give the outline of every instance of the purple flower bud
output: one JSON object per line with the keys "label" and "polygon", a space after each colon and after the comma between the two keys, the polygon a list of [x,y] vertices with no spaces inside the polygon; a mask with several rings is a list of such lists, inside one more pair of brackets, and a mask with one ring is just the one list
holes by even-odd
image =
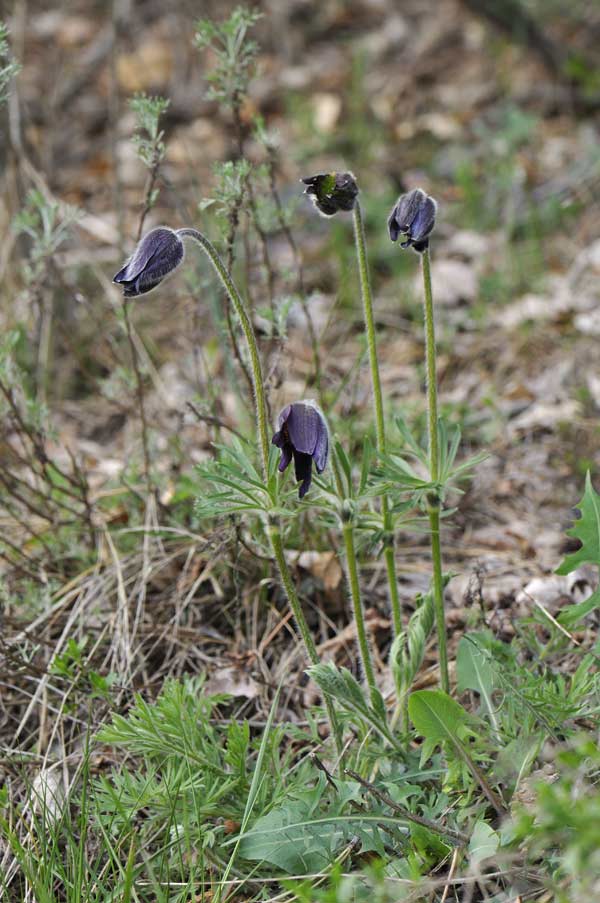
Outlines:
{"label": "purple flower bud", "polygon": [[352,211],[359,190],[353,174],[349,172],[343,173],[332,172],[327,174],[319,174],[312,177],[305,178],[301,180],[307,187],[304,193],[310,196],[318,210],[327,217],[333,215],[339,211]]}
{"label": "purple flower bud", "polygon": [[388,220],[388,227],[391,240],[395,242],[400,235],[406,235],[405,240],[401,244],[402,248],[412,247],[419,252],[423,252],[429,246],[429,236],[434,228],[437,205],[436,201],[419,188],[401,196],[394,207]]}
{"label": "purple flower bud", "polygon": [[135,297],[149,292],[157,286],[180,265],[184,258],[184,245],[180,237],[171,229],[167,227],[159,227],[150,231],[140,240],[127,264],[114,276],[113,282],[123,285],[124,297]]}
{"label": "purple flower bud", "polygon": [[278,470],[282,473],[294,458],[296,480],[300,482],[299,497],[303,498],[310,487],[312,474],[312,462],[314,462],[318,473],[322,473],[327,465],[329,441],[327,424],[322,413],[313,401],[303,400],[286,406],[278,416],[277,431],[272,439],[272,443],[282,450]]}

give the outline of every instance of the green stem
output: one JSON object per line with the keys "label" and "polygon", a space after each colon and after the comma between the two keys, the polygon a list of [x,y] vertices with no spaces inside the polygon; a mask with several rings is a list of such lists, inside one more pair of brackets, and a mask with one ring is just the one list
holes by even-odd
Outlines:
{"label": "green stem", "polygon": [[[297,625],[303,640],[308,658],[313,665],[320,661],[316,647],[302,609],[285,557],[283,544],[280,532],[278,527],[270,526],[269,535],[274,556],[276,560],[287,597]],[[337,720],[331,698],[324,694],[325,704],[331,728],[335,741],[338,754],[342,753],[343,748],[341,732]]]}
{"label": "green stem", "polygon": [[269,534],[275,558],[282,573],[282,578],[286,592],[289,596],[291,608],[306,648],[308,658],[312,664],[319,664],[319,659],[316,647],[298,600],[284,554],[284,548],[279,527],[272,525],[269,529]]}
{"label": "green stem", "polygon": [[354,538],[354,530],[350,513],[343,511],[347,504],[352,511],[352,500],[347,498],[336,451],[334,450],[332,457],[332,468],[339,498],[342,505],[340,516],[342,531],[344,539],[348,581],[357,631],[357,635],[363,674],[367,681],[370,697],[373,703],[373,692],[376,686],[369,646],[366,634]]}
{"label": "green stem", "polygon": [[240,321],[250,353],[258,432],[260,444],[264,479],[268,481],[269,444],[265,392],[258,346],[253,327],[244,302],[229,273],[211,242],[199,231],[191,228],[184,228],[176,231],[181,238],[189,238],[197,242],[206,253],[235,309]]}
{"label": "green stem", "polygon": [[[386,448],[383,400],[377,353],[372,296],[369,276],[364,229],[360,205],[357,200],[353,209],[353,220],[354,232],[368,346],[375,416],[377,450],[380,455],[385,455]],[[394,635],[398,635],[402,628],[394,545],[393,522],[387,497],[384,493],[381,497],[381,505],[384,533],[384,555],[387,571]]]}
{"label": "green stem", "polygon": [[428,432],[430,475],[432,482],[437,482],[439,477],[438,418],[437,391],[436,356],[434,317],[430,263],[429,249],[425,249],[421,254],[425,302],[424,308],[426,351],[427,387],[428,409]]}
{"label": "green stem", "polygon": [[345,523],[342,528],[345,549],[349,583],[362,666],[372,704],[375,691],[377,690],[375,678],[366,631],[364,619],[354,541],[354,531],[351,523]]}
{"label": "green stem", "polygon": [[353,209],[353,222],[362,297],[371,371],[375,416],[377,444],[378,450],[385,451],[385,432],[382,393],[377,355],[372,296],[369,277],[363,221],[359,202],[357,200]]}
{"label": "green stem", "polygon": [[[429,249],[427,247],[421,255],[425,302],[424,307],[428,410],[428,440],[430,479],[433,484],[438,484],[439,478],[438,414],[435,335]],[[429,504],[429,515],[433,572],[433,592],[438,641],[440,669],[440,681],[442,690],[449,694],[449,681],[447,647],[443,590],[443,578],[440,536],[440,506],[439,491],[437,487],[430,493]]]}
{"label": "green stem", "polygon": [[136,390],[141,427],[144,470],[148,501],[152,494],[152,481],[149,446],[148,429],[145,405],[145,397],[143,379],[139,359],[129,315],[129,307],[126,299],[123,299],[122,304],[123,315],[136,384]]}
{"label": "green stem", "polygon": [[440,511],[438,506],[431,506],[429,510],[429,517],[433,570],[434,607],[438,638],[438,642],[441,688],[448,694],[450,690],[449,682],[448,661],[443,590],[443,579],[440,536]]}
{"label": "green stem", "polygon": [[[253,327],[244,302],[229,273],[211,242],[200,232],[191,228],[184,228],[176,232],[181,238],[189,238],[197,242],[208,256],[240,320],[250,354],[253,385],[254,389],[257,424],[265,484],[269,478],[269,455],[270,445],[268,435],[266,402],[263,378],[257,342]],[[318,653],[305,617],[286,561],[280,532],[278,526],[270,525],[268,532],[273,553],[287,598],[303,640],[308,658],[313,665],[319,663]],[[325,703],[338,754],[342,752],[342,737],[331,699],[325,695]]]}

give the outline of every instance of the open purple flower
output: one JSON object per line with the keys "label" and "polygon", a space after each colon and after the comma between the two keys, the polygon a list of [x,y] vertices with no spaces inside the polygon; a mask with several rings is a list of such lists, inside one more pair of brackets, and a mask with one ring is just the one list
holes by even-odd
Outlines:
{"label": "open purple flower", "polygon": [[305,194],[311,198],[319,211],[326,216],[330,216],[340,211],[352,211],[359,191],[354,175],[349,172],[341,173],[333,172],[325,174],[320,174],[300,180],[306,185]]}
{"label": "open purple flower", "polygon": [[296,480],[300,482],[299,497],[303,498],[310,487],[312,474],[312,462],[314,462],[318,473],[322,473],[327,465],[329,441],[327,424],[323,415],[313,401],[303,400],[286,406],[278,416],[277,431],[272,439],[272,443],[282,450],[278,469],[282,473],[294,458]]}
{"label": "open purple flower", "polygon": [[136,247],[133,254],[127,263],[113,278],[113,282],[123,285],[124,297],[135,297],[149,292],[157,286],[180,265],[184,258],[184,247],[182,239],[171,229],[167,227],[158,227],[145,234]]}
{"label": "open purple flower", "polygon": [[388,227],[391,240],[395,242],[401,234],[407,237],[401,244],[402,248],[412,247],[419,252],[423,252],[429,246],[429,236],[434,228],[437,205],[436,201],[422,190],[417,188],[399,198],[388,219]]}

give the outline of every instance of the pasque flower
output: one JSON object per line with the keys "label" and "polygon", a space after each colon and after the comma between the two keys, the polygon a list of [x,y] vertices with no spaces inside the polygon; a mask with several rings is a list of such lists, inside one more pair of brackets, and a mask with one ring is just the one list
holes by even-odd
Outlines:
{"label": "pasque flower", "polygon": [[319,211],[326,216],[330,216],[340,211],[352,211],[359,190],[354,175],[349,172],[342,173],[332,172],[325,174],[320,174],[300,180],[307,186],[305,192],[311,199]]}
{"label": "pasque flower", "polygon": [[310,487],[312,475],[312,466],[313,460],[318,473],[322,473],[327,465],[329,441],[327,424],[322,413],[313,401],[303,400],[286,406],[278,415],[277,430],[271,442],[282,450],[278,471],[283,472],[294,458],[294,463],[296,480],[301,483],[298,496],[302,499]]}
{"label": "pasque flower", "polygon": [[158,227],[149,232],[140,240],[127,264],[114,276],[113,282],[122,285],[125,297],[135,297],[149,292],[156,287],[181,264],[184,258],[184,246],[181,237],[173,230],[167,227]]}
{"label": "pasque flower", "polygon": [[401,244],[401,248],[413,247],[417,252],[422,252],[429,246],[429,236],[434,228],[437,205],[436,201],[422,190],[418,188],[399,197],[388,219],[388,227],[391,240],[395,242],[401,234],[406,238]]}

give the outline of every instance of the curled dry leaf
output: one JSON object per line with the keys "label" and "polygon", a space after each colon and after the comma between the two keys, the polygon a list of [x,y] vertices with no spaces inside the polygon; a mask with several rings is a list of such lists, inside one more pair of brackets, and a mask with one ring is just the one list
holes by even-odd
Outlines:
{"label": "curled dry leaf", "polygon": [[335,128],[338,122],[342,106],[341,99],[338,95],[329,93],[319,93],[313,96],[314,123],[318,131],[326,133],[332,132]]}
{"label": "curled dry leaf", "polygon": [[342,579],[342,568],[334,551],[304,551],[296,560],[297,564],[317,579],[321,581],[326,591],[335,591],[338,587]]}
{"label": "curled dry leaf", "polygon": [[171,76],[173,67],[173,60],[171,45],[167,42],[155,39],[150,39],[138,45],[134,52],[122,53],[117,59],[117,76],[120,85],[125,92],[131,93],[150,90],[156,84],[167,84]]}
{"label": "curled dry leaf", "polygon": [[535,430],[554,429],[560,423],[570,423],[581,414],[581,406],[579,402],[573,399],[568,399],[563,401],[551,402],[540,401],[530,406],[521,414],[509,423],[510,432]]}
{"label": "curled dry leaf", "polygon": [[516,596],[517,603],[531,606],[537,602],[553,614],[560,610],[561,606],[565,599],[577,603],[587,598],[590,594],[592,586],[592,576],[584,566],[564,576],[556,574],[533,578],[526,585]]}
{"label": "curled dry leaf", "polygon": [[225,693],[237,697],[243,697],[249,699],[253,699],[258,695],[259,689],[255,680],[249,675],[235,666],[231,666],[216,670],[212,673],[206,685],[206,691],[208,695]]}
{"label": "curled dry leaf", "polygon": [[[478,282],[474,267],[462,261],[449,259],[433,260],[432,267],[432,278],[436,288],[436,304],[451,307],[456,306],[462,302],[471,302],[475,300],[478,292]],[[413,290],[417,296],[421,289],[422,277],[419,272],[415,279]]]}
{"label": "curled dry leaf", "polygon": [[537,795],[536,786],[542,783],[549,784],[553,784],[559,779],[559,775],[553,763],[547,763],[542,767],[535,770],[521,781],[514,793],[511,802],[511,809],[516,806],[520,806],[529,812],[535,812]]}
{"label": "curled dry leaf", "polygon": [[48,825],[55,824],[61,816],[65,805],[65,795],[60,776],[57,772],[47,768],[42,768],[33,779],[31,786],[31,811],[38,815],[42,815]]}

